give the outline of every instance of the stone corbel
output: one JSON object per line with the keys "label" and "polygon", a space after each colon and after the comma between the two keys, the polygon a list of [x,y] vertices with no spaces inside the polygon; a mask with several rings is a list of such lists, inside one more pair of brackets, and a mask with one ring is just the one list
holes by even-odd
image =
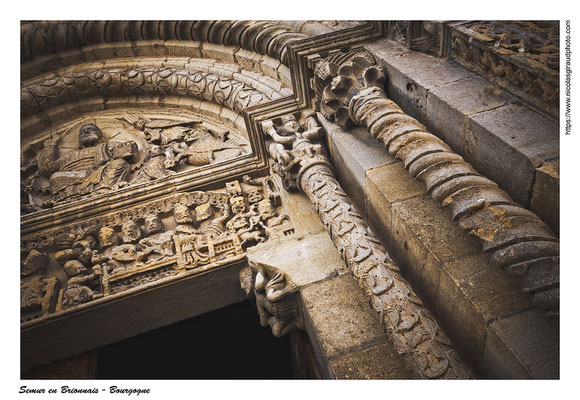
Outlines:
{"label": "stone corbel", "polygon": [[550,229],[538,216],[518,204],[494,182],[480,174],[458,154],[454,153],[448,145],[431,133],[419,122],[403,112],[399,106],[388,98],[384,90],[385,75],[383,69],[376,65],[373,55],[366,51],[346,53],[335,53],[317,63],[315,68],[316,92],[317,103],[324,117],[341,125],[355,124],[365,126],[376,139],[383,141],[391,155],[403,161],[405,167],[414,178],[423,182],[434,200],[450,210],[453,218],[462,228],[480,239],[485,252],[489,252],[498,264],[519,280],[522,291],[533,295],[533,303],[553,316],[559,314],[559,242]]}
{"label": "stone corbel", "polygon": [[276,268],[262,263],[253,261],[249,259],[249,267],[247,267],[240,272],[240,281],[242,288],[249,297],[252,293],[255,296],[257,308],[261,326],[265,327],[270,325],[274,337],[282,337],[289,333],[293,328],[304,329],[304,321],[298,294],[298,287],[287,274]]}

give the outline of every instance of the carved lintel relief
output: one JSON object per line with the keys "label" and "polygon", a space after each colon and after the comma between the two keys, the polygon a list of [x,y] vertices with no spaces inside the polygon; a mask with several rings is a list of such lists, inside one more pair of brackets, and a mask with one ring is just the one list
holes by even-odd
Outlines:
{"label": "carved lintel relief", "polygon": [[262,123],[262,131],[271,139],[269,149],[273,164],[272,169],[282,177],[285,189],[299,189],[311,200],[323,223],[330,233],[332,240],[370,300],[371,306],[380,316],[388,335],[399,353],[403,355],[411,368],[424,378],[469,378],[471,374],[433,317],[413,291],[383,247],[340,186],[335,177],[320,140],[323,132],[313,112],[307,111],[299,115],[288,115]]}
{"label": "carved lintel relief", "polygon": [[23,322],[33,320],[55,313],[67,312],[76,308],[90,306],[96,301],[103,302],[153,285],[243,260],[248,247],[272,238],[289,236],[295,231],[287,214],[278,212],[281,203],[276,186],[270,177],[262,178],[245,177],[244,182],[228,181],[224,189],[213,191],[192,191],[164,197],[139,205],[47,230],[21,236],[22,265],[21,270],[21,318]]}
{"label": "carved lintel relief", "polygon": [[299,287],[292,281],[290,277],[281,271],[271,266],[250,261],[248,266],[240,272],[240,284],[248,296],[252,294],[255,296],[258,313],[261,326],[270,326],[272,332],[275,337],[281,337],[287,334],[292,328],[304,329],[304,321],[299,299],[298,294]]}
{"label": "carved lintel relief", "polygon": [[448,145],[431,133],[419,122],[403,112],[399,106],[387,97],[383,88],[385,75],[369,52],[353,52],[348,54],[336,53],[318,62],[315,69],[317,98],[321,112],[326,118],[343,126],[352,123],[365,126],[374,137],[384,142],[390,154],[403,161],[405,167],[412,176],[425,184],[432,198],[450,211],[454,220],[464,229],[481,240],[484,251],[489,252],[499,265],[518,278],[522,291],[532,293],[534,305],[546,310],[549,315],[557,315],[559,307],[559,242],[550,229],[538,216],[518,204],[495,183],[480,174],[460,156],[452,151]]}
{"label": "carved lintel relief", "polygon": [[217,128],[209,121],[187,115],[160,114],[152,111],[136,113],[128,109],[124,114],[112,113],[96,114],[92,119],[88,116],[58,128],[50,137],[27,145],[22,149],[21,160],[22,188],[22,213],[28,213],[85,197],[94,196],[137,184],[172,177],[177,173],[195,168],[228,160],[251,152],[250,142],[240,133]]}

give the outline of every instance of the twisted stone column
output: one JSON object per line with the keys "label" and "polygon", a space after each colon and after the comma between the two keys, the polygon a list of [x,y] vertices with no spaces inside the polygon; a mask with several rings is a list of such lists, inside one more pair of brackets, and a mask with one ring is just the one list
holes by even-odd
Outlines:
{"label": "twisted stone column", "polygon": [[425,184],[432,198],[451,211],[452,218],[457,221],[461,227],[481,240],[484,251],[490,252],[494,260],[519,280],[522,291],[532,293],[535,306],[546,309],[549,315],[557,315],[559,308],[559,242],[550,229],[538,216],[518,204],[495,183],[475,171],[473,167],[415,119],[405,114],[398,105],[389,99],[382,88],[385,77],[381,68],[375,65],[374,57],[367,52],[333,54],[316,65],[316,91],[320,109],[325,117],[343,126],[351,122],[365,126],[374,137],[383,141],[390,154],[403,161],[405,167],[412,176]]}
{"label": "twisted stone column", "polygon": [[330,164],[324,154],[324,147],[312,141],[321,137],[321,130],[313,114],[305,114],[298,129],[298,122],[291,116],[282,117],[283,126],[275,126],[277,121],[268,121],[262,125],[263,131],[274,139],[269,147],[271,156],[276,160],[272,168],[282,176],[286,188],[298,188],[311,200],[337,248],[368,297],[372,307],[379,315],[388,335],[398,352],[403,355],[410,368],[423,378],[470,378],[471,374],[434,318],[415,294],[407,281],[400,275],[400,271],[356,209],[335,178]]}

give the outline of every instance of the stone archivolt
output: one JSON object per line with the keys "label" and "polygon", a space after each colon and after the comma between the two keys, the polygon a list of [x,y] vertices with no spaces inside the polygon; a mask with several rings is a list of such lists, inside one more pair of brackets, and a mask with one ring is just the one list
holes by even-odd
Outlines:
{"label": "stone archivolt", "polygon": [[199,273],[215,267],[242,260],[247,247],[269,239],[291,235],[294,229],[287,215],[278,213],[276,205],[280,204],[279,196],[271,189],[276,186],[268,178],[254,179],[247,178],[245,183],[229,182],[224,190],[207,192],[199,191],[183,193],[153,201],[146,204],[23,237],[21,247],[23,258],[21,277],[21,309],[23,321],[33,320],[52,313],[65,311],[101,299],[106,302],[113,295],[141,289],[170,278]]}
{"label": "stone archivolt", "polygon": [[36,57],[80,48],[92,45],[119,42],[133,42],[157,40],[199,41],[228,46],[238,46],[246,50],[270,56],[285,64],[287,60],[287,47],[290,43],[308,37],[288,27],[271,21],[241,21],[222,20],[218,21],[82,21],[60,22],[38,22],[24,23],[21,32],[21,55],[24,62]]}
{"label": "stone archivolt", "polygon": [[413,177],[424,183],[432,197],[444,207],[448,208],[461,227],[481,240],[484,251],[490,252],[499,265],[518,278],[523,292],[532,292],[534,305],[546,309],[549,315],[557,315],[559,306],[559,242],[545,223],[532,212],[527,210],[516,203],[492,181],[479,174],[460,156],[456,154],[441,140],[427,131],[423,125],[403,112],[398,105],[388,99],[382,87],[385,79],[382,69],[375,65],[373,56],[367,52],[349,54],[337,53],[317,63],[316,70],[316,87],[320,110],[326,118],[333,120],[343,126],[351,122],[366,126],[371,134],[384,142],[390,154],[404,162],[405,167]]}
{"label": "stone archivolt", "polygon": [[371,306],[379,315],[384,326],[397,351],[404,356],[409,366],[423,378],[468,378],[471,374],[437,323],[407,282],[400,274],[399,270],[345,193],[336,179],[320,141],[322,130],[312,111],[302,113],[300,123],[294,115],[287,115],[278,119],[262,122],[262,129],[272,140],[269,149],[274,162],[272,169],[282,177],[285,189],[300,189],[312,202],[338,250],[370,300]]}
{"label": "stone archivolt", "polygon": [[212,73],[173,68],[133,68],[129,69],[99,69],[84,71],[76,71],[69,74],[46,79],[40,82],[33,83],[21,89],[21,111],[23,118],[49,107],[69,101],[74,101],[89,96],[148,95],[172,95],[192,97],[212,101],[240,113],[245,108],[262,102],[268,99],[264,94],[235,79],[221,77]]}

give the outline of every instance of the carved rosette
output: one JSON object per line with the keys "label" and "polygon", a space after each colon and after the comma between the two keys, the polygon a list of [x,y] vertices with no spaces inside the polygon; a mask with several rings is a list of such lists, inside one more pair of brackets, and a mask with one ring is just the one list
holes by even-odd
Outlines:
{"label": "carved rosette", "polygon": [[270,326],[272,332],[275,337],[280,337],[284,336],[294,328],[304,329],[304,323],[298,295],[298,286],[285,274],[274,267],[250,261],[249,266],[240,272],[240,283],[247,295],[253,294],[255,296],[257,308],[261,326]]}
{"label": "carved rosette", "polygon": [[311,200],[337,248],[368,297],[372,307],[380,316],[388,335],[399,353],[403,355],[410,367],[424,378],[469,378],[471,374],[436,321],[413,291],[409,284],[400,274],[399,270],[336,180],[330,165],[319,144],[313,141],[320,138],[320,130],[315,134],[317,122],[312,114],[304,113],[300,122],[301,129],[292,126],[294,116],[281,117],[282,123],[270,121],[262,125],[264,132],[274,139],[274,143],[282,146],[270,146],[270,154],[274,160],[274,169],[285,179],[296,179],[287,188],[297,187]]}
{"label": "carved rosette", "polygon": [[481,240],[484,251],[490,252],[499,265],[518,278],[522,291],[532,293],[534,305],[547,310],[548,315],[559,315],[559,242],[550,229],[537,215],[515,203],[506,192],[498,188],[497,184],[483,176],[416,120],[403,112],[399,106],[388,98],[383,90],[384,74],[381,68],[375,65],[371,54],[367,52],[362,53],[334,54],[316,65],[316,90],[320,109],[325,117],[344,126],[350,123],[364,125],[373,136],[384,142],[390,154],[403,161],[405,167],[412,176],[425,184],[433,199],[451,211],[452,217],[461,227]]}

